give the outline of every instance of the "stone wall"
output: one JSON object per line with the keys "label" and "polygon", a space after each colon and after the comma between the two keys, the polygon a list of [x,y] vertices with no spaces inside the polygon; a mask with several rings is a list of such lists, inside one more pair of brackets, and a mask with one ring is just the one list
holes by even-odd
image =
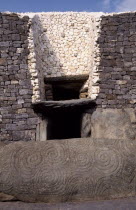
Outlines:
{"label": "stone wall", "polygon": [[99,108],[115,108],[119,109],[126,108],[135,108],[136,98],[136,55],[135,51],[136,39],[135,29],[136,23],[136,13],[111,14],[66,12],[68,13],[42,13],[28,14],[0,13],[0,91],[0,140],[6,141],[19,140],[39,140],[41,127],[46,129],[46,123],[34,113],[31,104],[45,99],[46,87],[44,83],[44,78],[59,78],[71,76],[74,78],[84,75],[89,75],[89,80],[86,82],[85,87],[89,86],[88,91],[89,98],[95,99]]}
{"label": "stone wall", "polygon": [[28,64],[29,56],[29,45],[28,41],[30,22],[28,16],[23,16],[18,14],[10,13],[1,13],[0,16],[0,140],[2,141],[31,140],[35,140],[36,128],[37,123],[38,119],[31,108],[32,98],[33,93],[32,78],[31,71],[30,73]]}
{"label": "stone wall", "polygon": [[34,30],[34,34],[36,46],[36,51],[40,60],[39,64],[46,77],[58,77],[68,75],[79,75],[88,74],[92,68],[93,62],[92,56],[93,48],[93,24],[92,24],[94,17],[89,13],[77,13],[70,12],[66,13],[44,13],[35,15],[33,19]]}
{"label": "stone wall", "polygon": [[93,98],[97,98],[97,103],[99,107],[106,108],[118,108],[129,107],[134,108],[136,101],[136,48],[135,50],[136,42],[136,34],[135,30],[136,24],[136,13],[124,13],[120,14],[110,14],[101,16],[98,26],[97,38],[95,48],[94,61],[95,65],[93,69],[93,78],[94,78],[91,97]]}

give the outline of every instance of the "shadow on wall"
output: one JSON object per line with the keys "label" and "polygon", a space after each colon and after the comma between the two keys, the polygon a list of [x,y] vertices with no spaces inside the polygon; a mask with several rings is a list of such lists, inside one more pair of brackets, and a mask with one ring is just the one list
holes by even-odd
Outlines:
{"label": "shadow on wall", "polygon": [[2,115],[2,120],[0,123],[0,128],[1,132],[0,139],[2,141],[35,140],[35,134],[36,124],[37,119],[31,108],[32,98],[32,90],[33,88],[31,84],[31,74],[28,69],[28,58],[29,52],[28,47],[29,25],[29,17],[25,16],[21,16],[14,13],[6,14],[8,13],[0,13],[0,17],[1,29],[2,36],[0,36],[0,65],[1,79],[0,112],[1,117]]}
{"label": "shadow on wall", "polygon": [[[50,14],[43,14],[35,15],[32,20],[32,25],[34,44],[34,49],[36,56],[36,68],[39,73],[39,80],[40,82],[42,99],[46,98],[43,96],[44,90],[44,86],[43,79],[44,77],[48,78],[55,77],[59,79],[64,78],[68,76],[74,79],[74,78],[86,76],[89,74],[85,71],[87,67],[86,64],[89,59],[88,52],[81,60],[80,58],[85,49],[83,50],[79,50],[81,46],[88,47],[88,42],[85,42],[84,39],[89,37],[88,32],[86,32],[86,25],[83,20],[80,24],[80,18],[79,23],[74,27],[74,20],[72,20],[70,15],[64,13],[64,15]],[[77,33],[76,26],[79,31],[79,36],[78,38]],[[82,30],[77,27],[82,24]],[[67,22],[64,24],[67,19],[71,22]],[[78,49],[79,54],[75,53]],[[75,52],[74,50],[73,44],[75,46]],[[83,58],[87,56],[86,60]],[[75,13],[75,19],[77,17]],[[62,21],[62,25],[61,25],[60,21]],[[83,29],[83,35],[81,32]],[[80,67],[80,61],[82,65]],[[90,69],[90,63],[88,67]],[[89,27],[92,24],[90,23]],[[90,47],[89,49],[91,49],[91,45]],[[64,19],[64,22],[62,20]],[[62,31],[63,28],[63,33]],[[79,39],[80,36],[80,41]]]}
{"label": "shadow on wall", "polygon": [[[47,93],[48,89],[46,91],[47,86],[44,82],[45,76],[44,72],[48,72],[48,75],[54,74],[54,76],[56,76],[56,72],[53,72],[53,71],[56,66],[56,63],[59,67],[61,73],[62,71],[61,64],[55,53],[53,48],[47,36],[47,29],[42,26],[40,17],[38,16],[40,15],[35,15],[32,20],[32,30],[34,46],[35,63],[36,77],[36,81],[34,81],[34,86],[38,88],[38,93],[37,91],[33,91],[34,97],[34,101],[32,102],[36,102],[38,97],[39,97],[40,100],[46,100]],[[47,121],[49,121],[49,119],[45,118],[46,117],[40,114],[39,115],[41,119],[39,122],[38,126],[37,124],[36,139],[38,141],[45,141],[47,138]],[[63,74],[60,75],[63,76]],[[38,94],[39,96],[36,95]]]}
{"label": "shadow on wall", "polygon": [[[60,61],[55,53],[53,48],[48,38],[47,33],[47,29],[45,28],[43,28],[39,15],[35,15],[33,18],[32,22],[32,26],[34,43],[34,48],[36,59],[36,68],[39,75],[39,83],[41,99],[45,99],[45,89],[44,78],[45,76],[44,72],[47,72],[49,77],[51,74],[58,77],[58,75],[57,72],[53,72],[53,70],[59,66],[59,71],[62,72],[62,65],[60,62]],[[59,76],[63,76],[63,73],[60,75]]]}
{"label": "shadow on wall", "polygon": [[[66,76],[63,69],[63,66],[56,54],[54,49],[48,37],[48,28],[45,27],[42,19],[43,18],[38,15],[33,16],[32,25],[34,44],[34,50],[36,57],[36,69],[38,73],[37,73],[39,76],[38,80],[39,82],[38,86],[40,87],[40,91],[41,99],[45,100],[46,96],[45,98],[46,87],[44,83],[45,73],[47,74],[47,77],[64,77]],[[66,120],[62,111],[61,117],[60,115],[55,117],[55,118],[50,120],[53,120],[54,124],[55,124],[56,121],[56,126],[58,129],[57,124],[61,123],[60,124],[61,130],[64,125],[65,127],[66,131],[69,126],[71,118],[67,116]],[[48,119],[48,126],[44,120],[45,118],[46,117],[42,116],[41,117],[43,121],[39,126],[39,130],[42,129],[42,131],[41,132],[37,130],[37,133],[42,133],[44,137],[38,137],[41,141],[41,139],[45,139],[46,135],[43,131],[44,130],[45,132],[46,126],[47,126],[48,134],[49,136],[49,129],[50,119]],[[57,135],[61,135],[61,137],[62,138],[69,138],[68,134],[65,134],[67,132],[63,132],[65,137],[63,137],[62,132],[62,131]],[[77,124],[80,124],[80,115],[76,116],[77,120]],[[84,136],[88,137],[87,136],[90,131],[86,130]],[[56,136],[57,137],[53,137],[53,139],[57,138],[61,138]],[[78,136],[79,138],[80,134],[79,132]],[[55,133],[56,130],[52,131]],[[67,123],[64,121],[68,121]],[[66,126],[68,123],[68,127]],[[53,125],[51,122],[52,126],[54,126]],[[47,138],[51,138],[49,137],[47,137]],[[65,125],[62,124],[67,124]],[[81,129],[82,132],[82,128]]]}

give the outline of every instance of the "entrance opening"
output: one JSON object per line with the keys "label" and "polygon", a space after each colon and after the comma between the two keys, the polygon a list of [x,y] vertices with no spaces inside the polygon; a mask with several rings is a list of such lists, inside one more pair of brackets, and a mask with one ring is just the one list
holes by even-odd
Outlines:
{"label": "entrance opening", "polygon": [[47,138],[48,140],[55,139],[63,139],[76,138],[80,138],[81,136],[81,125],[80,127],[81,115],[78,113],[71,112],[73,113],[67,112],[63,112],[58,115],[59,114],[56,114],[48,119],[47,132]]}
{"label": "entrance opening", "polygon": [[82,125],[82,118],[84,111],[88,109],[92,105],[92,101],[88,99],[87,100],[88,89],[86,89],[86,82],[89,76],[85,76],[81,77],[82,76],[74,78],[68,77],[62,78],[45,78],[45,98],[46,100],[35,104],[35,111],[42,113],[43,118],[45,118],[46,124],[46,140],[60,139],[81,138],[82,134],[81,135]]}
{"label": "entrance opening", "polygon": [[[43,121],[45,121],[45,126],[43,126],[44,124],[43,122],[39,128],[40,136],[43,142],[44,140],[62,139],[69,139],[73,138],[90,137],[91,133],[91,128],[90,117],[92,113],[95,109],[96,108],[96,104],[93,100],[89,99],[73,99],[75,100],[54,101],[45,101],[37,102],[33,104],[34,111],[42,116]],[[46,132],[46,136],[44,135]]]}
{"label": "entrance opening", "polygon": [[81,88],[83,84],[82,82],[66,82],[62,81],[64,82],[59,82],[58,84],[54,84],[52,85],[53,93],[53,98],[55,101],[60,100],[65,100],[78,99],[79,97],[79,93]]}
{"label": "entrance opening", "polygon": [[[65,78],[46,78],[45,83],[45,97],[47,101],[50,100],[58,101],[63,100],[69,100],[73,99],[86,98],[84,96],[86,96],[87,92],[87,90],[83,89],[84,85],[88,78],[87,77],[77,78],[76,79],[69,77]],[[82,90],[82,98],[81,95],[81,89]]]}

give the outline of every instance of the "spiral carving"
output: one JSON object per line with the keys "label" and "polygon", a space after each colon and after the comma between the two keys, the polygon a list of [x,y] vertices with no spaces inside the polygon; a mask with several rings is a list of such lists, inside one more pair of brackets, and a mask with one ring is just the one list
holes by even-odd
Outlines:
{"label": "spiral carving", "polygon": [[108,175],[113,174],[114,172],[114,174],[118,172],[119,169],[120,171],[121,165],[121,160],[120,156],[116,150],[112,150],[108,148],[100,148],[102,149],[97,149],[94,153],[95,158],[93,159],[95,159],[95,163],[94,167],[98,170],[105,173],[108,173]]}
{"label": "spiral carving", "polygon": [[33,202],[37,201],[41,202],[58,201],[69,201],[87,199],[93,199],[97,198],[101,199],[105,198],[109,199],[121,195],[135,195],[136,183],[135,177],[136,167],[136,143],[131,141],[131,147],[129,141],[115,141],[111,142],[107,140],[87,139],[58,140],[43,142],[26,142],[28,143],[20,142],[11,144],[3,147],[0,151],[0,190],[4,193],[15,195],[20,199]]}
{"label": "spiral carving", "polygon": [[39,172],[39,168],[41,167],[43,159],[42,153],[34,148],[30,146],[32,145],[26,145],[19,150],[18,150],[14,158],[14,166],[16,170],[19,174],[19,176],[28,181],[30,181],[34,176],[38,176]]}
{"label": "spiral carving", "polygon": [[44,155],[45,165],[47,165],[47,166],[52,168],[55,167],[55,168],[58,167],[56,168],[60,167],[59,168],[63,165],[64,168],[66,163],[67,165],[68,160],[69,162],[69,157],[67,153],[67,150],[65,150],[66,146],[64,146],[60,141],[60,144],[47,144],[44,153],[43,151]]}

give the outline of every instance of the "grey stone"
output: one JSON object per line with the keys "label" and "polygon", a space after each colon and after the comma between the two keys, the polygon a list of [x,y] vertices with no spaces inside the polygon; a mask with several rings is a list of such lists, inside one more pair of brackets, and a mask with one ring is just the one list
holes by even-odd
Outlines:
{"label": "grey stone", "polygon": [[12,34],[12,40],[19,41],[20,41],[20,37],[19,34]]}
{"label": "grey stone", "polygon": [[110,200],[103,201],[83,202],[64,203],[49,204],[43,203],[32,203],[18,202],[20,201],[14,202],[0,202],[0,209],[5,210],[20,210],[18,209],[25,210],[48,210],[78,210],[99,210],[97,209],[106,210],[113,210],[117,209],[122,210],[135,210],[136,208],[136,199],[134,196],[133,198],[129,198]]}
{"label": "grey stone", "polygon": [[92,137],[95,138],[117,139],[129,139],[136,140],[136,131],[134,128],[133,130],[132,121],[132,116],[135,116],[135,112],[133,108],[132,110],[131,108],[131,117],[130,115],[127,110],[123,109],[96,109],[92,115],[91,120],[91,129]]}
{"label": "grey stone", "polygon": [[7,61],[6,58],[0,58],[0,65],[6,65]]}
{"label": "grey stone", "polygon": [[28,94],[28,89],[20,89],[19,91],[20,95],[24,95]]}
{"label": "grey stone", "polygon": [[73,111],[84,112],[82,111],[90,108],[94,108],[96,105],[95,101],[91,99],[74,99],[72,100],[56,101],[42,101],[33,103],[32,106],[35,111],[35,112],[43,114],[51,114],[57,110],[58,111],[63,111],[61,110],[65,111],[69,110]]}
{"label": "grey stone", "polygon": [[82,115],[81,130],[81,137],[83,138],[92,136],[91,135],[91,114],[87,113],[85,113],[83,114]]}
{"label": "grey stone", "polygon": [[136,196],[136,192],[135,188],[136,184],[135,176],[136,164],[136,141],[131,142],[128,140],[124,140],[118,139],[114,140],[110,139],[106,140],[102,139],[83,138],[81,139],[53,140],[42,142],[23,142],[13,143],[5,146],[0,149],[0,185],[1,193],[7,194],[12,196],[19,200],[27,202],[56,202],[81,201],[111,199],[133,196]]}

